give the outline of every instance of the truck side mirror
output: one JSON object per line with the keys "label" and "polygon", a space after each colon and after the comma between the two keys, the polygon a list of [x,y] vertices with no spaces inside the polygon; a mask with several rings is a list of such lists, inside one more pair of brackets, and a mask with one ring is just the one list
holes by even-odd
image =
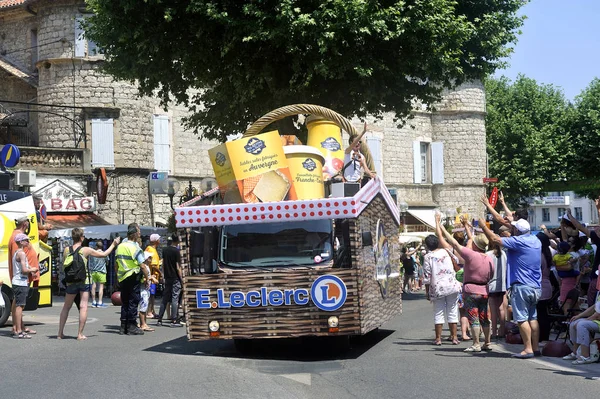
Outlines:
{"label": "truck side mirror", "polygon": [[369,231],[364,231],[366,232],[362,232],[362,243],[363,247],[370,246],[374,245],[373,244],[373,241],[371,232]]}

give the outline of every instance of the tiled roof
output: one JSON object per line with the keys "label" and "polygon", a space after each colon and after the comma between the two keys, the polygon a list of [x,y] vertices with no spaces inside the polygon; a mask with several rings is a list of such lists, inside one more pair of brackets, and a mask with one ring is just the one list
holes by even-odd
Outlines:
{"label": "tiled roof", "polygon": [[7,58],[3,56],[0,56],[0,69],[1,69],[16,77],[21,79],[33,87],[38,87],[38,81],[36,77],[31,74],[24,68],[11,61]]}
{"label": "tiled roof", "polygon": [[0,9],[3,8],[5,8],[17,6],[24,4],[27,0],[0,0]]}

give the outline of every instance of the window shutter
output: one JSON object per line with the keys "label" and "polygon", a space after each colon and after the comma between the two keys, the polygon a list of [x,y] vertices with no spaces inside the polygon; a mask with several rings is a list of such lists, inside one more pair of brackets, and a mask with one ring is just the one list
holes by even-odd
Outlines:
{"label": "window shutter", "polygon": [[381,142],[382,142],[381,138],[377,137],[367,137],[367,144],[373,158],[373,162],[376,170],[375,171],[379,177],[383,179],[383,166],[382,147]]}
{"label": "window shutter", "polygon": [[414,165],[413,169],[414,177],[414,183],[418,183],[418,184],[422,183],[421,174],[421,148],[420,144],[422,144],[418,141],[413,141],[413,159]]}
{"label": "window shutter", "polygon": [[160,172],[170,172],[170,153],[169,130],[169,118],[165,115],[154,115],[154,165],[156,170]]}
{"label": "window shutter", "polygon": [[443,148],[443,142],[432,142],[431,145],[431,151],[432,173],[432,184],[444,184],[444,171]]}
{"label": "window shutter", "polygon": [[97,119],[92,119],[92,167],[103,167],[114,168],[114,144],[113,119],[107,118],[101,118]]}
{"label": "window shutter", "polygon": [[75,46],[74,51],[75,53],[75,57],[85,57],[85,52],[86,42],[83,28],[80,24],[84,21],[84,17],[77,17],[75,20]]}

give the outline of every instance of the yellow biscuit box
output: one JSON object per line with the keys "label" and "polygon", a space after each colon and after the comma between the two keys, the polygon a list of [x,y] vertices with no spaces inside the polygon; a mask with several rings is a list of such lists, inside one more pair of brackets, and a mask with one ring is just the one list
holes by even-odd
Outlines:
{"label": "yellow biscuit box", "polygon": [[243,203],[270,202],[297,199],[281,139],[277,130],[224,143],[209,150],[209,154],[217,182],[219,186],[224,203]]}

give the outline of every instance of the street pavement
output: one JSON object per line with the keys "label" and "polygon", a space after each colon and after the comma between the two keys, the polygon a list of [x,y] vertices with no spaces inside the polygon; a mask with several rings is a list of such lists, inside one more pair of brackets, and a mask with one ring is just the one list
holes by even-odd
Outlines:
{"label": "street pavement", "polygon": [[455,346],[445,341],[441,347],[433,347],[432,305],[421,294],[405,294],[404,312],[377,331],[353,342],[350,350],[342,353],[332,350],[331,342],[316,340],[267,340],[255,346],[249,354],[239,354],[231,341],[188,342],[183,328],[156,327],[156,331],[142,336],[118,336],[119,308],[112,306],[106,309],[90,308],[88,322],[85,330],[88,340],[80,342],[75,339],[77,327],[77,309],[73,307],[65,332],[69,339],[56,340],[58,318],[62,305],[61,298],[56,298],[53,307],[25,313],[26,323],[39,332],[30,341],[10,338],[10,325],[0,329],[0,398],[61,398],[65,397],[100,398],[126,397],[161,398],[223,397],[236,398],[410,398],[417,397],[504,398],[508,397],[553,398],[591,397],[600,390],[600,364],[573,366],[569,362],[553,358],[538,358],[530,360],[511,359],[510,353],[518,351],[520,347],[498,343],[490,353],[467,354],[463,352],[468,342]]}

